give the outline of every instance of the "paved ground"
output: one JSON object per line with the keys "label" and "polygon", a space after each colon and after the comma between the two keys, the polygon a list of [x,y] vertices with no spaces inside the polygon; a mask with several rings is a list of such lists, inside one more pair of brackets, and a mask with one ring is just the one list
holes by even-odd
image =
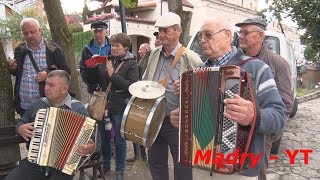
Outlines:
{"label": "paved ground", "polygon": [[[268,172],[270,179],[279,180],[313,180],[320,179],[320,114],[320,99],[319,99],[310,100],[299,104],[298,111],[295,117],[289,120],[286,125],[282,143],[281,147],[281,151],[279,154],[279,159],[272,163]],[[285,152],[286,149],[292,152],[295,150],[304,149],[312,150],[313,152],[310,154],[308,164],[304,164],[304,157],[302,153],[298,153],[294,164],[290,165],[289,159]]]}
{"label": "paved ground", "polygon": [[[281,151],[278,155],[278,160],[271,163],[268,172],[268,180],[313,180],[320,179],[320,109],[319,111],[320,103],[320,98],[317,99],[309,100],[299,104],[298,111],[295,117],[288,120],[285,130],[281,147]],[[151,180],[150,173],[145,162],[127,163],[126,178],[128,180]],[[296,157],[295,163],[291,165],[288,157],[285,152],[286,149],[292,151],[302,149],[306,150],[310,149],[314,152],[310,153],[308,164],[304,164],[303,154],[299,152]],[[128,141],[128,157],[132,157],[133,155],[132,143]],[[170,178],[173,180],[172,175],[172,160],[170,160]],[[112,179],[114,171],[107,175],[107,180]],[[24,148],[22,148],[22,156],[25,156],[26,152]],[[112,163],[114,166],[114,161]]]}

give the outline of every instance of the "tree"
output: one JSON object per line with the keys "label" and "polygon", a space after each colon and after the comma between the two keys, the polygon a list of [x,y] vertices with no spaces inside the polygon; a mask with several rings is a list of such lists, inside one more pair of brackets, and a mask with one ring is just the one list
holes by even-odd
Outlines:
{"label": "tree", "polygon": [[1,39],[7,39],[11,40],[22,41],[23,37],[21,32],[20,25],[21,20],[25,17],[30,17],[34,18],[38,20],[40,25],[42,28],[42,34],[45,38],[50,39],[51,39],[50,34],[50,30],[48,29],[48,25],[47,21],[46,16],[39,16],[37,11],[35,7],[32,7],[25,10],[20,14],[16,13],[13,13],[9,15],[7,15],[6,19],[2,20],[0,20],[0,35]]}
{"label": "tree", "polygon": [[307,45],[306,49],[305,47],[304,56],[305,58],[310,61],[318,61],[319,55],[318,51],[314,49],[308,45]]}
{"label": "tree", "polygon": [[281,14],[288,14],[284,16],[290,16],[298,25],[300,29],[304,29],[306,30],[304,34],[300,38],[303,43],[311,45],[309,46],[314,49],[319,51],[320,49],[320,12],[319,10],[320,6],[320,2],[318,1],[300,0],[301,1],[293,0],[279,0],[277,1],[272,1],[272,4],[269,10],[274,12],[275,16],[281,18]]}
{"label": "tree", "polygon": [[188,11],[183,11],[182,5],[182,1],[180,0],[168,0],[168,7],[170,12],[173,12],[177,14],[181,17],[181,21],[182,33],[180,37],[180,43],[184,45],[185,46],[187,45],[190,38],[189,34],[190,32],[190,27],[192,15],[192,12]]}
{"label": "tree", "polygon": [[76,94],[77,98],[81,100],[81,92],[79,86],[78,75],[76,63],[74,53],[72,40],[72,36],[67,26],[60,0],[43,0],[44,6],[47,16],[50,28],[52,39],[55,42],[60,46],[65,53],[67,61],[70,67],[71,71],[72,82],[71,87],[72,91]]}
{"label": "tree", "polygon": [[[2,44],[0,40],[0,70],[1,68],[0,75],[0,101],[1,99],[0,108],[0,127],[2,127],[14,125],[15,119],[14,120],[15,114],[13,102],[13,90],[11,80],[11,78],[5,54]],[[9,144],[6,146],[1,146],[0,149],[0,166],[5,164],[14,163],[20,160],[20,156],[19,145],[17,144]]]}

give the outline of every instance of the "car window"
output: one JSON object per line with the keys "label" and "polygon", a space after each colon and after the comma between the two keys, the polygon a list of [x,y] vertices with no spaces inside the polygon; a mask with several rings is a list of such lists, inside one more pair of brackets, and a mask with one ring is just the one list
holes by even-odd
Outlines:
{"label": "car window", "polygon": [[199,36],[199,31],[194,37],[194,38],[191,45],[190,44],[190,49],[192,50],[199,55],[199,57],[203,60],[201,61],[205,62],[207,58],[205,57],[207,56],[203,55],[202,49]]}
{"label": "car window", "polygon": [[280,41],[277,37],[271,36],[267,36],[266,34],[264,41],[264,43],[268,49],[277,53],[278,54],[280,54]]}

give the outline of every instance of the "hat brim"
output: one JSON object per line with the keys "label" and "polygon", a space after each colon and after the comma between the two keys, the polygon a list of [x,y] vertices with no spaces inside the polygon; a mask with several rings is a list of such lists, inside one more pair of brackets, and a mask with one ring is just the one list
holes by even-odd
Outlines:
{"label": "hat brim", "polygon": [[99,27],[95,28],[92,28],[92,30],[103,30],[108,28],[105,27]]}
{"label": "hat brim", "polygon": [[235,26],[240,27],[244,25],[254,25],[259,27],[264,30],[266,30],[266,27],[264,25],[257,23],[252,23],[254,22],[250,23],[236,23]]}

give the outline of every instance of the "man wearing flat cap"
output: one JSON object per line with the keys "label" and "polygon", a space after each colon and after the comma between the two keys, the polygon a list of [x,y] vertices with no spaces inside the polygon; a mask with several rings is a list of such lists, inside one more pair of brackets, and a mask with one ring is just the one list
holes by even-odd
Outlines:
{"label": "man wearing flat cap", "polygon": [[179,107],[179,97],[173,93],[173,82],[179,79],[179,75],[183,72],[198,67],[202,62],[200,58],[195,52],[183,47],[179,42],[179,38],[182,30],[180,25],[181,21],[179,15],[170,12],[164,14],[158,18],[155,25],[159,31],[158,35],[162,45],[151,51],[147,68],[142,79],[144,80],[161,81],[166,88],[165,96],[167,100],[166,111],[166,115],[159,133],[155,141],[149,150],[148,157],[148,164],[153,180],[169,180],[168,165],[168,147],[170,147],[170,151],[174,162],[174,180],[188,180],[192,179],[192,168],[182,167],[178,162],[178,144],[179,140],[178,129],[173,126],[170,122],[170,112]]}
{"label": "man wearing flat cap", "polygon": [[[106,90],[107,86],[105,79],[107,79],[107,75],[105,71],[105,64],[97,64],[92,67],[88,67],[85,65],[85,61],[90,59],[93,56],[107,56],[110,54],[111,50],[110,40],[107,36],[107,30],[108,26],[105,22],[101,21],[96,21],[91,24],[91,28],[93,32],[93,38],[88,45],[83,48],[80,64],[80,73],[83,80],[87,86],[87,90],[90,95],[99,87],[103,89],[101,90]],[[110,141],[104,139],[108,138],[105,132],[103,121],[98,121],[98,127],[101,139],[101,151],[103,158],[103,164],[105,172],[108,172],[110,169],[111,155],[112,151],[111,147]]]}
{"label": "man wearing flat cap", "polygon": [[[266,30],[267,24],[263,18],[259,17],[255,17],[253,18],[249,18],[241,22],[236,24],[236,26],[240,27],[239,36],[240,43],[240,47],[244,52],[247,56],[257,57],[269,65],[272,70],[276,84],[280,94],[283,101],[286,106],[286,115],[285,121],[291,112],[293,107],[294,99],[293,92],[291,88],[291,70],[289,65],[286,60],[276,53],[268,49],[263,42],[265,35],[264,31]],[[265,135],[265,145],[266,149],[264,162],[259,176],[259,180],[266,180],[266,172],[268,165],[268,161],[270,154],[271,147],[273,142],[277,141],[281,137],[283,133],[283,128],[282,131],[276,134]]]}

